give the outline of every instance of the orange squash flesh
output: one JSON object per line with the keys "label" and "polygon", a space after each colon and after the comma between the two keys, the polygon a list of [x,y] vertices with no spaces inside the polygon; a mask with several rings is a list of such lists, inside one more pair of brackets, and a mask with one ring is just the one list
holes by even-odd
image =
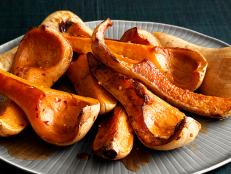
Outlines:
{"label": "orange squash flesh", "polygon": [[11,70],[11,72],[22,78],[26,79],[32,83],[33,83],[49,87],[62,76],[69,66],[72,59],[72,48],[62,35],[58,32],[52,29],[45,26],[41,26],[33,29],[26,34],[23,39],[20,43],[17,51],[15,57]]}
{"label": "orange squash flesh", "polygon": [[6,137],[18,134],[20,132],[27,126],[28,122],[26,117],[23,111],[13,102],[8,99],[8,98],[1,96],[0,99],[0,136],[2,137]]}
{"label": "orange squash flesh", "polygon": [[124,33],[121,38],[120,41],[126,42],[130,42],[138,44],[148,45],[157,46],[161,46],[161,45],[158,39],[153,36],[152,33],[150,33],[144,30],[140,29],[139,29],[136,27],[130,29],[125,32]]}
{"label": "orange squash flesh", "polygon": [[165,47],[161,47],[159,41],[153,34],[148,32],[144,30],[138,29],[136,27],[130,29],[125,32],[121,38],[121,41],[154,46],[155,50],[154,51],[157,61],[160,65],[160,69],[167,77],[173,84],[184,89],[188,89],[192,91],[196,90],[202,83],[205,76],[206,71],[208,63],[203,55],[198,52],[187,49],[172,47],[174,48]]}
{"label": "orange squash flesh", "polygon": [[73,61],[69,67],[67,73],[67,75],[74,85],[75,88],[78,94],[83,96],[95,98],[99,100],[101,109],[100,110],[100,114],[102,114],[106,113],[110,111],[115,107],[117,102],[116,101],[108,92],[99,85],[95,79],[91,74],[89,70],[87,59],[86,55],[81,55],[76,59],[78,60]]}
{"label": "orange squash flesh", "polygon": [[92,147],[94,153],[99,156],[105,158],[105,159],[116,160],[126,157],[130,152],[132,150],[134,138],[133,133],[133,131],[128,120],[127,115],[125,111],[121,106],[117,106],[111,116],[100,124],[95,138],[94,139]]}

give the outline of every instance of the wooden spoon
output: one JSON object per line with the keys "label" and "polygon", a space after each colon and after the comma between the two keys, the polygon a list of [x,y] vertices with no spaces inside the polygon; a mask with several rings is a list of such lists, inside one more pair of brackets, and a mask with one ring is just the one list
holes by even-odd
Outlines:
{"label": "wooden spoon", "polygon": [[164,33],[159,32],[155,32],[154,35],[160,42],[162,46],[167,47],[174,47],[187,48],[198,51],[207,59],[208,63],[208,68],[203,82],[199,90],[204,94],[222,97],[231,97],[231,47],[217,48],[208,48],[196,45],[183,40],[174,36]]}

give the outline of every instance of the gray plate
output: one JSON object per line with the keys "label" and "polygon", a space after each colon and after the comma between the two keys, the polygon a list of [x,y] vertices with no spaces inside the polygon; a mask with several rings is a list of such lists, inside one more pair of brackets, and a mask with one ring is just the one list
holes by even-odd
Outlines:
{"label": "gray plate", "polygon": [[[65,148],[56,148],[41,141],[33,132],[30,127],[19,136],[5,139],[6,138],[0,138],[0,159],[1,159],[15,166],[28,171],[36,173],[62,173],[101,174],[119,174],[134,173],[133,171],[127,169],[121,161],[105,161],[92,156],[90,147],[95,128],[80,142],[72,146]],[[171,173],[202,173],[214,169],[231,161],[231,126],[231,119],[219,121],[204,120],[197,118],[196,119],[200,121],[204,127],[196,140],[191,144],[176,150],[165,152],[152,151],[145,149],[140,152],[134,152],[132,157],[129,160],[134,163],[136,168],[135,173],[154,173],[157,174],[162,173],[166,174]],[[114,20],[114,25],[107,33],[107,37],[118,39],[125,30],[135,26],[152,32],[159,31],[169,33],[188,41],[206,47],[221,47],[228,46],[228,44],[197,32],[183,28],[175,26],[158,23],[148,22],[139,22]],[[20,39],[19,38],[0,46],[0,52],[3,52],[17,45]],[[99,21],[86,22],[93,29]],[[79,154],[83,152],[84,152],[90,155]],[[131,168],[131,165],[126,166]],[[141,158],[146,158],[142,160]]]}

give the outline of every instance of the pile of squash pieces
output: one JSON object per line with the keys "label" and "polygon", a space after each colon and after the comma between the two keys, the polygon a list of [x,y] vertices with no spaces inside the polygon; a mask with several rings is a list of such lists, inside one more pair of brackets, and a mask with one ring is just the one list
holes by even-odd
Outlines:
{"label": "pile of squash pieces", "polygon": [[[183,111],[194,113],[200,116],[218,119],[223,119],[231,115],[231,87],[221,80],[219,81],[214,80],[214,72],[217,68],[214,63],[215,57],[221,57],[227,54],[231,54],[230,47],[218,49],[214,52],[209,54],[210,49],[197,46],[165,33],[151,33],[135,27],[128,30],[124,33],[120,40],[104,39],[104,33],[112,24],[109,18],[98,25],[93,31],[76,15],[69,11],[58,11],[49,15],[39,26],[32,29],[26,33],[18,46],[0,56],[0,93],[2,94],[0,102],[0,137],[6,137],[18,134],[30,124],[39,137],[49,143],[60,146],[70,145],[79,141],[88,133],[98,116],[102,118],[92,145],[93,152],[104,159],[117,160],[125,157],[132,151],[135,134],[145,147],[157,150],[170,150],[178,148],[190,143],[196,138],[201,128],[201,124],[193,118],[186,116]],[[73,84],[78,95],[72,93],[51,89],[52,85],[65,74]],[[221,91],[217,90],[216,82],[225,87]],[[231,72],[225,76],[230,77]]]}

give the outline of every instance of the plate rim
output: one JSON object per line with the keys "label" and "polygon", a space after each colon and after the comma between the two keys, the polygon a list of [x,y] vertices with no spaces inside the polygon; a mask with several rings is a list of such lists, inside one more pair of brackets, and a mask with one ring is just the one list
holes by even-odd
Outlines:
{"label": "plate rim", "polygon": [[[205,38],[216,42],[225,46],[231,46],[228,43],[216,38],[202,33],[185,27],[175,25],[164,23],[148,21],[141,21],[125,20],[115,19],[111,19],[112,22],[116,22],[121,23],[119,22],[126,23],[143,23],[160,25],[170,27],[175,28],[189,32]],[[228,157],[224,160],[223,160],[216,164],[198,171],[194,172],[194,174],[199,174],[211,171],[231,162],[231,157]],[[1,156],[0,155],[0,160],[1,160],[11,165],[27,172],[39,174],[42,174],[42,172],[38,172],[32,169],[27,168],[5,158]],[[11,48],[8,49],[10,49],[13,47],[14,43],[19,41],[22,39],[23,35],[20,36],[15,38],[9,41],[0,45],[0,55],[1,53],[1,49],[7,46]],[[92,23],[98,23],[104,21],[102,20],[92,20],[94,21],[89,21],[83,22],[87,24]]]}

